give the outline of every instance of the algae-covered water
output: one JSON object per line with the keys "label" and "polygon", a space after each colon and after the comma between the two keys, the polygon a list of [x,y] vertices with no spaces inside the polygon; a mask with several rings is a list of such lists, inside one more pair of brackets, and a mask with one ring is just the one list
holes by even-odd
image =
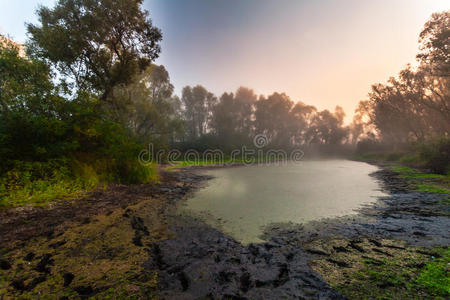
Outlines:
{"label": "algae-covered water", "polygon": [[305,161],[298,163],[289,163],[213,169],[201,171],[205,174],[214,176],[207,186],[199,190],[179,208],[181,212],[200,216],[209,224],[218,228],[244,244],[262,241],[259,237],[263,232],[264,227],[272,223],[287,222],[302,223],[323,218],[334,217],[354,214],[359,207],[374,202],[379,197],[384,195],[378,182],[368,174],[377,171],[377,167],[365,163],[346,160],[325,160],[321,161]]}

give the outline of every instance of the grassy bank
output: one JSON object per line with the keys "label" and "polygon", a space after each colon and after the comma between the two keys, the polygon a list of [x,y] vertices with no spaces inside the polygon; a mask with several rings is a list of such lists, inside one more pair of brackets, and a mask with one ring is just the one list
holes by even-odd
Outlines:
{"label": "grassy bank", "polygon": [[442,174],[433,173],[429,168],[426,168],[426,162],[419,157],[418,154],[404,153],[368,153],[353,156],[354,161],[355,160],[384,165],[390,168],[401,176],[404,180],[408,182],[413,189],[419,191],[433,193],[446,193],[450,194],[450,173]]}

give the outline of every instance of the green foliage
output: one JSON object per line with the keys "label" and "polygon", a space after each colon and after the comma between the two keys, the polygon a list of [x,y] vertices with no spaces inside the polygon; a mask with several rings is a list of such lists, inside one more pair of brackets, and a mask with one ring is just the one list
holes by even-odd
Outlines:
{"label": "green foliage", "polygon": [[422,161],[420,155],[417,153],[407,153],[400,157],[399,160],[400,163],[418,165],[422,163]]}
{"label": "green foliage", "polygon": [[0,82],[4,88],[0,94],[0,159],[3,163],[0,167],[2,174],[0,178],[0,206],[13,206],[27,204],[41,205],[53,200],[77,197],[101,184],[110,182],[135,183],[149,183],[157,180],[157,174],[153,166],[143,166],[138,163],[138,155],[142,147],[123,125],[110,119],[96,97],[90,93],[80,91],[70,101],[59,95],[58,87],[51,82],[49,68],[39,61],[32,59],[20,57],[18,50],[12,43],[0,46],[0,67],[2,72],[8,76],[1,76]]}
{"label": "green foliage", "polygon": [[406,166],[398,165],[394,165],[393,170],[398,173],[400,173],[403,177],[408,178],[443,178],[446,177],[440,174],[423,173],[415,169]]}
{"label": "green foliage", "polygon": [[66,161],[57,160],[53,160],[45,163],[39,162],[28,162],[16,161],[15,166],[0,178],[0,206],[15,206],[27,204],[42,205],[57,199],[73,198],[80,195],[96,186],[91,182],[85,181],[81,178],[75,178],[71,175],[71,171],[66,165]]}
{"label": "green foliage", "polygon": [[428,290],[428,292],[435,296],[450,297],[450,276],[449,272],[450,256],[450,248],[441,248],[437,250],[437,254],[442,257],[434,257],[432,261],[427,263],[420,273],[416,280],[417,285],[424,288]]}
{"label": "green foliage", "polygon": [[441,194],[450,193],[450,190],[446,188],[438,186],[438,185],[430,183],[426,183],[424,184],[418,184],[416,187],[417,190],[431,193],[437,193]]}
{"label": "green foliage", "polygon": [[437,174],[429,173],[423,173],[415,169],[408,167],[400,165],[393,165],[392,170],[400,174],[403,178],[407,179],[413,183],[416,190],[425,192],[434,193],[439,193],[441,194],[450,193],[449,185],[450,181],[450,176],[448,175]]}
{"label": "green foliage", "polygon": [[30,38],[27,48],[28,52],[31,56],[43,59],[60,71],[63,75],[70,76],[75,82],[79,89],[96,91],[102,95],[101,99],[106,101],[115,86],[122,84],[128,84],[134,75],[142,71],[158,56],[160,49],[158,44],[162,37],[160,30],[152,26],[152,22],[148,17],[148,12],[142,9],[142,0],[103,0],[99,1],[83,0],[59,0],[54,8],[40,7],[37,12],[40,21],[39,25],[27,24],[27,28]]}
{"label": "green foliage", "polygon": [[433,172],[444,174],[450,171],[450,138],[443,137],[428,143],[424,143],[420,148],[420,155],[422,159],[425,162],[425,166]]}

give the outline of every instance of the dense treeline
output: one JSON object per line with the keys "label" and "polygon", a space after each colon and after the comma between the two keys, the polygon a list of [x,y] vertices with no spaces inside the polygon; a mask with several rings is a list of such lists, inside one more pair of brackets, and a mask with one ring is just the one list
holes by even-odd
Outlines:
{"label": "dense treeline", "polygon": [[285,93],[274,93],[266,97],[255,95],[252,89],[241,87],[234,93],[225,93],[218,99],[201,85],[192,88],[188,86],[183,89],[181,100],[186,128],[184,148],[200,148],[199,150],[213,147],[228,151],[239,148],[243,145],[252,146],[252,138],[258,134],[265,134],[269,143],[267,147],[288,150],[299,146],[322,145],[331,146],[344,145],[348,140],[349,127],[344,126],[345,113],[338,105],[333,113],[327,110],[319,111],[314,107],[300,102],[294,103]]}
{"label": "dense treeline", "polygon": [[162,33],[152,24],[147,11],[142,9],[142,0],[120,1],[59,0],[54,8],[41,7],[38,11],[39,24],[27,24],[29,39],[26,45],[26,56],[18,46],[2,36],[0,44],[0,158],[0,204],[7,205],[31,202],[44,202],[52,199],[73,196],[107,182],[137,183],[157,180],[152,166],[138,164],[138,153],[151,143],[155,150],[175,148],[186,150],[191,148],[201,151],[212,148],[218,148],[227,152],[243,146],[253,147],[253,136],[264,133],[269,143],[266,148],[291,150],[300,147],[308,152],[326,154],[349,153],[354,145],[362,152],[388,150],[410,147],[411,143],[432,143],[439,138],[437,155],[434,146],[428,148],[427,156],[448,160],[449,109],[449,12],[434,14],[420,35],[421,51],[418,56],[420,64],[417,70],[409,67],[387,83],[374,85],[367,101],[360,102],[353,121],[349,126],[344,124],[345,112],[337,105],[334,111],[320,111],[313,106],[293,101],[284,93],[274,93],[267,96],[257,95],[250,89],[241,86],[235,93],[225,93],[218,97],[200,85],[183,87],[181,97],[176,96],[167,69],[152,62],[159,56]]}

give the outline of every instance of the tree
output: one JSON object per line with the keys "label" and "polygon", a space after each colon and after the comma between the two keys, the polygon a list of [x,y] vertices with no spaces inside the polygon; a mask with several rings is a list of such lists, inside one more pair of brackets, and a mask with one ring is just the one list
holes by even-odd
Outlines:
{"label": "tree", "polygon": [[53,85],[49,68],[42,62],[34,59],[30,59],[20,56],[17,45],[5,39],[0,44],[0,159],[2,163],[1,171],[15,160],[45,159],[50,157],[59,156],[74,145],[66,138],[70,127],[66,121],[70,116],[72,112],[68,109],[71,104],[57,94],[57,88]]}
{"label": "tree", "polygon": [[15,44],[0,35],[0,75],[0,106],[0,115],[4,115],[8,113],[19,112],[35,115],[55,115],[55,107],[57,101],[62,100],[54,95],[55,87],[51,81],[49,68],[44,63],[34,59],[27,59],[19,55],[19,47]]}
{"label": "tree", "polygon": [[40,7],[37,12],[41,25],[26,24],[30,39],[27,46],[29,55],[43,59],[56,68],[62,74],[69,77],[75,82],[78,89],[87,89],[99,93],[101,100],[107,101],[115,86],[130,83],[134,75],[146,69],[154,59],[158,57],[160,50],[159,41],[163,38],[160,30],[152,26],[152,23],[148,16],[148,12],[141,8],[143,0],[59,0],[54,8]]}
{"label": "tree", "polygon": [[334,114],[328,110],[324,110],[319,112],[315,115],[309,130],[308,136],[310,137],[310,143],[314,144],[329,145],[339,145],[343,143],[348,136],[348,128],[343,126],[345,114],[343,110],[340,106],[336,106]]}
{"label": "tree", "polygon": [[166,143],[181,130],[180,102],[179,98],[173,95],[174,88],[170,81],[169,75],[166,69],[162,66],[151,64],[145,71],[139,74],[134,77],[132,83],[115,87],[111,96],[118,103],[123,105],[118,109],[116,118],[138,138],[142,142],[146,143],[159,141],[162,143]]}
{"label": "tree", "polygon": [[430,69],[432,74],[439,76],[446,77],[450,77],[450,11],[446,11],[439,13],[434,13],[429,21],[425,25],[423,30],[420,34],[419,42],[421,52],[416,56],[422,65]]}
{"label": "tree", "polygon": [[227,141],[232,143],[233,141],[243,143],[249,140],[253,127],[253,122],[252,118],[254,105],[257,99],[257,97],[251,89],[240,87],[236,92],[236,94],[230,93],[224,93],[215,107],[213,112],[212,123],[211,127],[217,136],[219,136],[222,141]]}
{"label": "tree", "polygon": [[192,88],[189,86],[184,87],[182,91],[182,96],[181,100],[184,107],[185,117],[188,133],[191,139],[195,139],[203,135],[210,130],[210,126],[213,109],[217,102],[217,98],[213,94],[209,92],[201,85],[198,85]]}
{"label": "tree", "polygon": [[292,121],[292,116],[290,112],[294,104],[292,100],[284,93],[275,93],[266,98],[261,97],[256,104],[255,115],[255,134],[265,134],[270,142],[279,147],[289,147],[292,143],[293,132]]}
{"label": "tree", "polygon": [[299,101],[295,105],[292,109],[290,113],[292,116],[294,124],[294,143],[297,145],[306,145],[309,139],[307,136],[308,130],[311,126],[314,119],[315,114],[317,113],[317,109],[313,106],[305,104]]}

